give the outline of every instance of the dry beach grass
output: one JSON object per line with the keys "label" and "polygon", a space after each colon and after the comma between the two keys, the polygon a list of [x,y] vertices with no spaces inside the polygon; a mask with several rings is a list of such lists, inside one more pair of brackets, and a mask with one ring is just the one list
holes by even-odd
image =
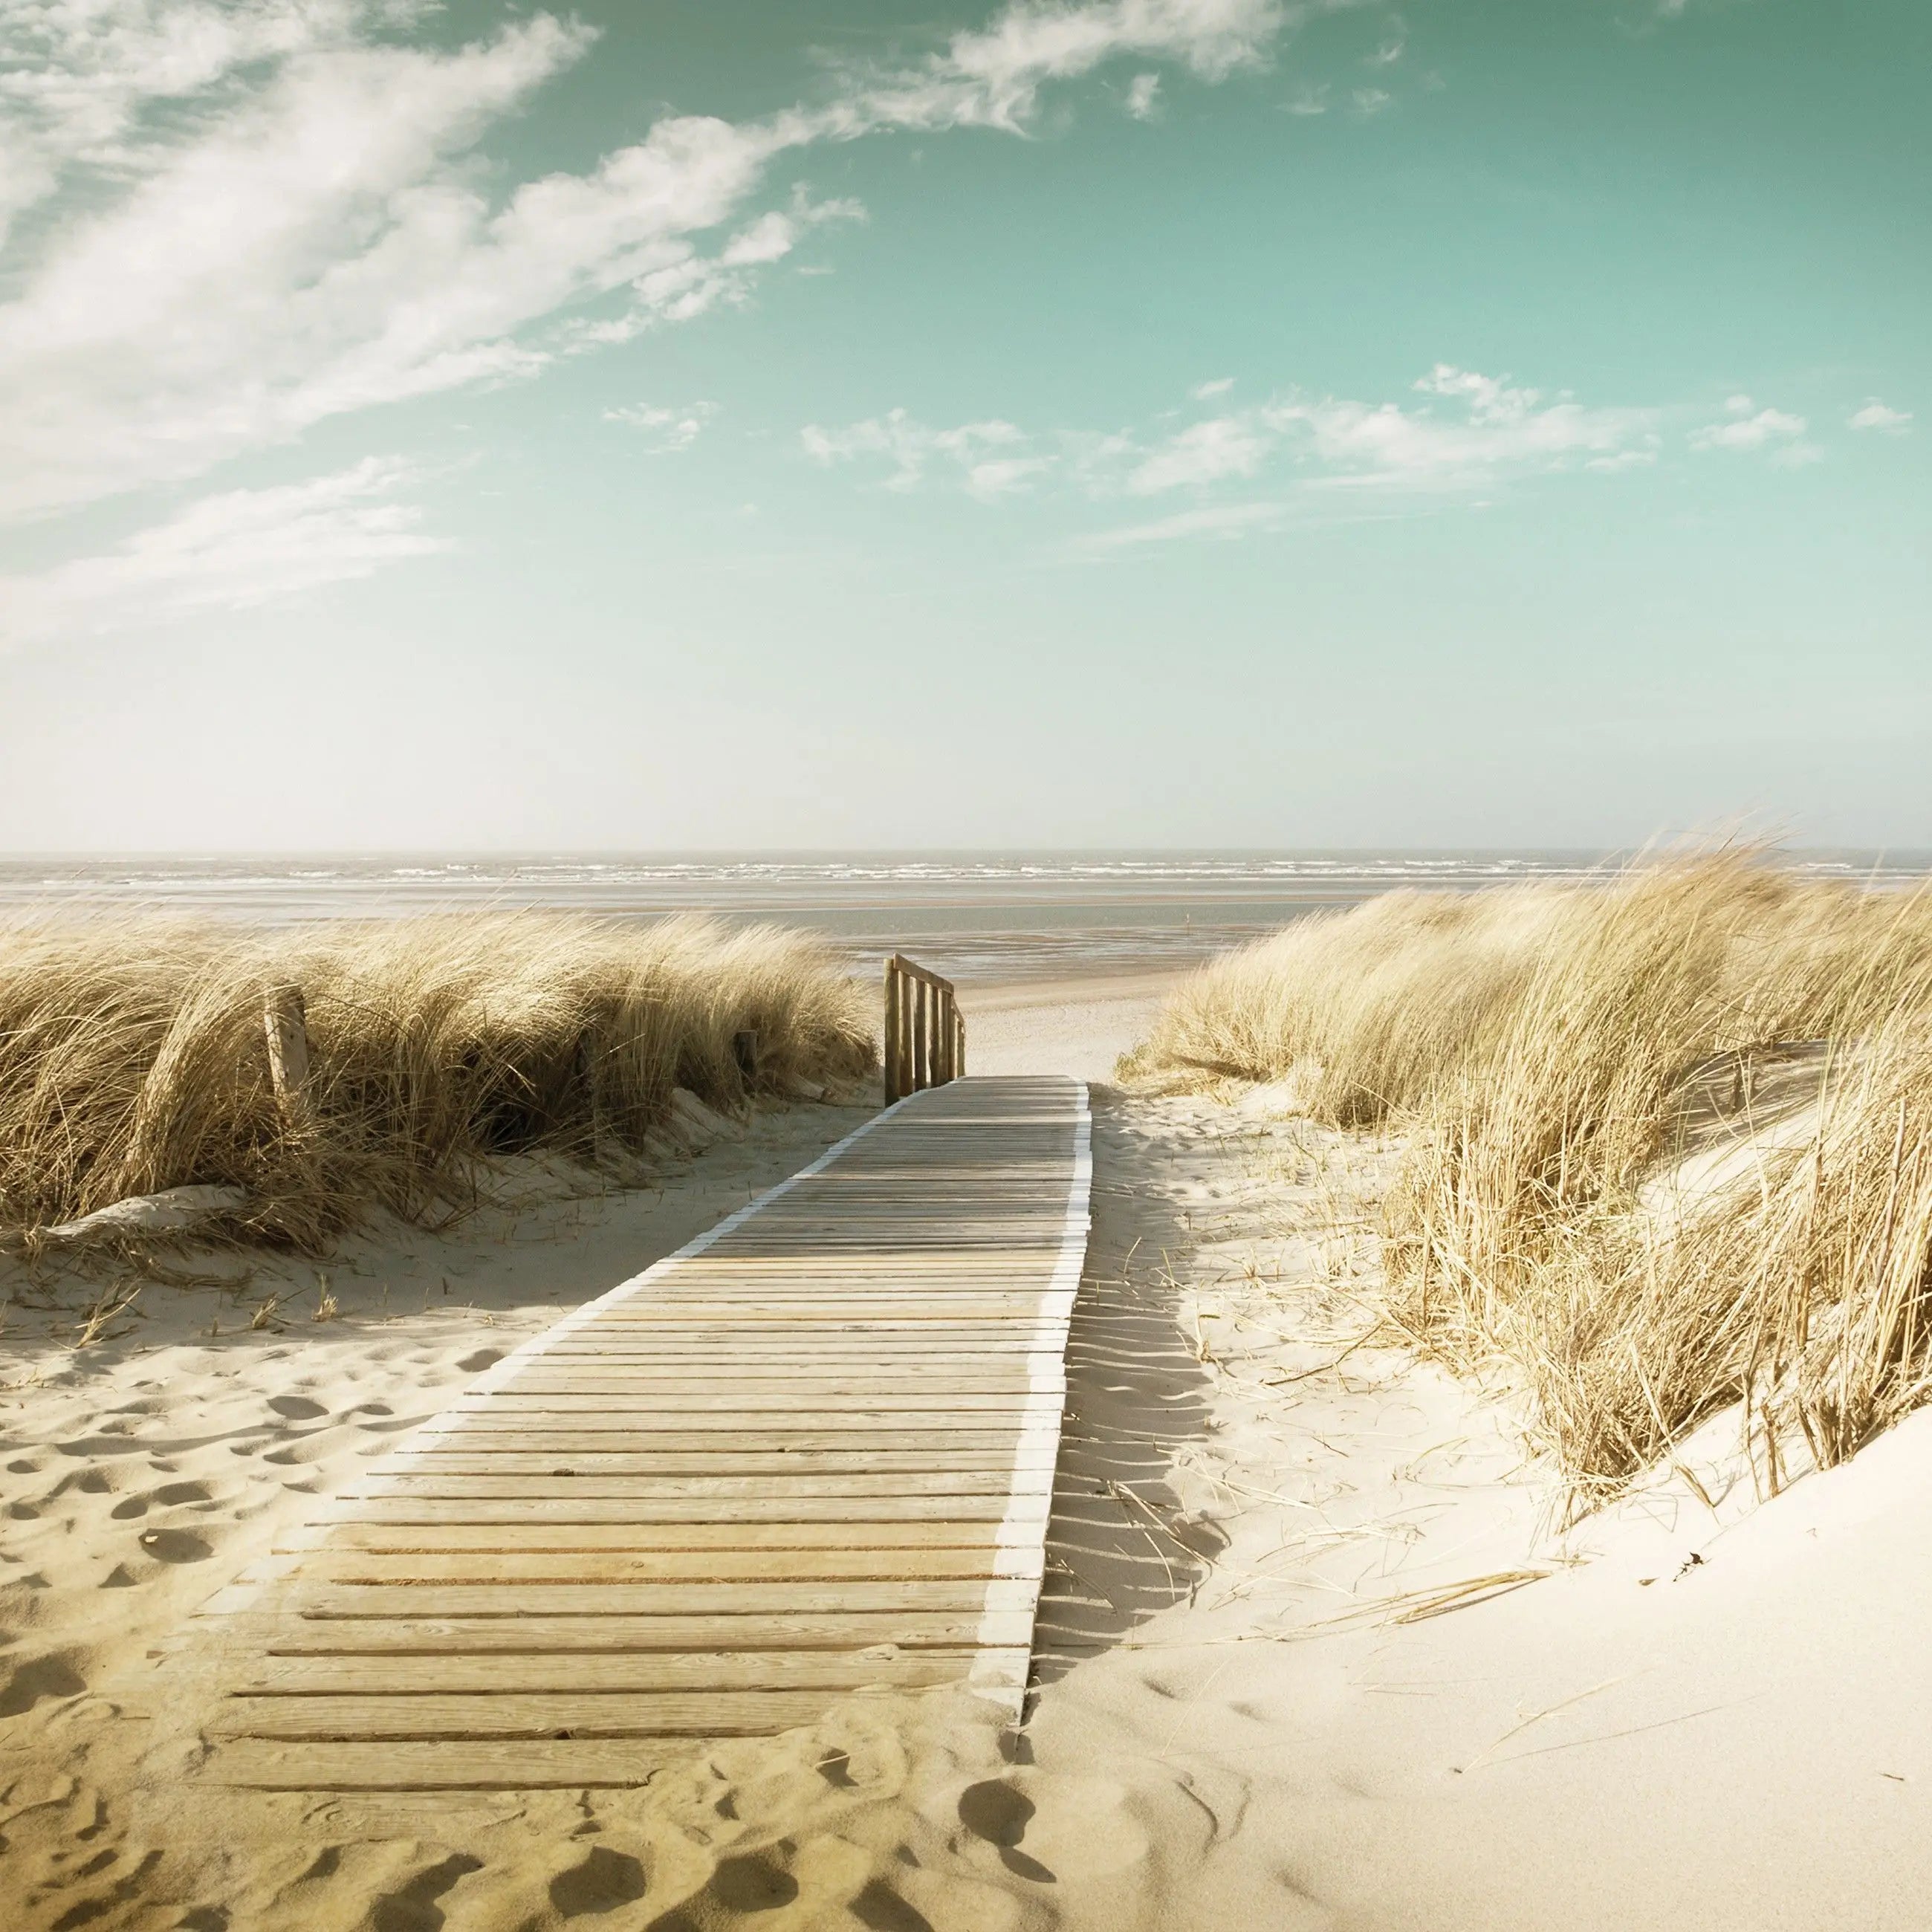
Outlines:
{"label": "dry beach grass", "polygon": [[1843,1460],[1932,1391],[1932,898],[1802,880],[1747,851],[1646,864],[1591,886],[1508,887],[1462,898],[1406,893],[1293,928],[1207,969],[1174,994],[1150,1040],[1123,1065],[1138,1081],[1174,1088],[1227,1079],[1287,1082],[1297,1103],[1334,1125],[1402,1126],[1412,1143],[1386,1210],[1388,1316],[1427,1348],[1464,1370],[1505,1363],[1528,1394],[1533,1427],[1587,1502],[1614,1492],[1714,1412],[1738,1403],[1761,1480],[1776,1488],[1792,1449],[1823,1466]]}
{"label": "dry beach grass", "polygon": [[[729,932],[700,921],[675,920],[641,928],[556,914],[520,912],[255,930],[205,923],[106,917],[20,922],[0,933],[0,1228],[22,1237],[124,1198],[194,1184],[245,1190],[232,1231],[319,1252],[341,1228],[376,1208],[426,1220],[472,1202],[488,1157],[545,1148],[590,1161],[632,1157],[650,1147],[680,1086],[716,1106],[863,1075],[874,1060],[869,1002],[824,949],[803,936],[764,927]],[[302,994],[312,1064],[302,1118],[278,1102],[263,1019],[266,1007],[291,987]],[[757,1040],[749,1066],[734,1042],[747,1032]]]}

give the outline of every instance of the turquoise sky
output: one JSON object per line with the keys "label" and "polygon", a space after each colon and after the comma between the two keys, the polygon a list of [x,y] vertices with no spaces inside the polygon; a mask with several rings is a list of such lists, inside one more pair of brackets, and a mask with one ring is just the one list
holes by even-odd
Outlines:
{"label": "turquoise sky", "polygon": [[0,848],[112,849],[1108,845],[1598,845],[1744,818],[1813,843],[1932,845],[1932,466],[1929,466],[1932,10],[1900,0],[1837,9],[1790,0],[1456,0],[1284,9],[1268,0],[1124,0],[1021,9],[648,0],[542,13],[279,0],[159,7],[113,0],[98,32],[28,4],[0,29],[0,199],[12,214],[0,304]]}

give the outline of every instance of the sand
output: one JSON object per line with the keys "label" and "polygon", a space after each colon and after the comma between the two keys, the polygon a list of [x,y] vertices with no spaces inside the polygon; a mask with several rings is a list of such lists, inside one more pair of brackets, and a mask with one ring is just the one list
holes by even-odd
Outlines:
{"label": "sand", "polygon": [[1068,980],[967,985],[960,988],[959,1003],[969,1025],[969,1064],[972,1072],[990,1074],[1058,1071],[1097,1083],[1109,1081],[1119,1056],[1146,1036],[1162,997],[1180,976],[1173,972],[1142,972]]}
{"label": "sand", "polygon": [[[1923,1607],[1932,1588],[1932,1413],[1761,1506],[1731,1456],[1722,1418],[1684,1453],[1715,1506],[1668,1470],[1620,1509],[1563,1528],[1560,1486],[1522,1451],[1505,1389],[1475,1389],[1370,1336],[1361,1291],[1377,1262],[1370,1218],[1397,1149],[1316,1128],[1264,1089],[1230,1103],[1096,1094],[1096,1225],[1070,1354],[1069,1414],[1037,1642],[1040,1686],[1017,1735],[961,1698],[851,1699],[801,1732],[704,1751],[642,1792],[513,1796],[466,1804],[212,1797],[183,1778],[196,1742],[192,1611],[336,1480],[434,1410],[483,1360],[676,1244],[845,1130],[851,1112],[801,1107],[694,1160],[654,1193],[539,1203],[436,1235],[379,1229],[328,1270],[337,1318],[317,1324],[314,1270],[260,1265],[246,1291],[149,1286],[100,1341],[76,1351],[35,1331],[53,1316],[8,1310],[0,1708],[0,1896],[21,1927],[619,1928],[1273,1928],[1508,1932],[1522,1928],[1924,1928],[1932,1862],[1922,1807],[1932,1768]],[[976,1068],[1096,1066],[1145,993],[1086,987],[989,1002],[972,1020]],[[244,1310],[280,1288],[286,1327],[248,1330]]]}

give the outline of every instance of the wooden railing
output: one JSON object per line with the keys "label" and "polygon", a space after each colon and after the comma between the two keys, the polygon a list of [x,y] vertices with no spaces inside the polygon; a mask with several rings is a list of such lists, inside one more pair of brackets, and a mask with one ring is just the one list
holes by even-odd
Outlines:
{"label": "wooden railing", "polygon": [[953,984],[895,953],[885,961],[884,1098],[888,1105],[914,1093],[950,1082],[965,1072],[965,1031]]}

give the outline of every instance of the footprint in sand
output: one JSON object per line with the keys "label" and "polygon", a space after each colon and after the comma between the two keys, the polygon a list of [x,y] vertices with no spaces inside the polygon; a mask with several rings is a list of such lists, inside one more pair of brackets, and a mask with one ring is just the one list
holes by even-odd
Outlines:
{"label": "footprint in sand", "polygon": [[394,1892],[377,1898],[368,1921],[373,1932],[438,1932],[447,1919],[437,1902],[470,1873],[481,1869],[484,1861],[470,1854],[456,1853],[419,1873]]}
{"label": "footprint in sand", "polygon": [[938,1932],[932,1922],[884,1882],[877,1879],[870,1881],[850,1903],[851,1914],[871,1932]]}
{"label": "footprint in sand", "polygon": [[0,1688],[0,1718],[12,1717],[26,1712],[43,1698],[64,1698],[84,1694],[88,1687],[78,1666],[86,1660],[83,1653],[76,1652],[54,1652],[26,1660],[14,1666]]}
{"label": "footprint in sand", "polygon": [[459,1360],[455,1365],[459,1371],[470,1374],[478,1373],[492,1366],[502,1358],[502,1352],[486,1348],[477,1350]]}
{"label": "footprint in sand", "polygon": [[308,1420],[322,1418],[328,1413],[326,1406],[308,1398],[292,1395],[271,1397],[267,1406],[279,1415],[289,1420]]}
{"label": "footprint in sand", "polygon": [[1003,1864],[1015,1874],[1039,1883],[1054,1883],[1055,1873],[1018,1849],[1036,1809],[1032,1802],[1016,1788],[1000,1780],[989,1780],[975,1784],[962,1792],[958,1802],[958,1816],[968,1832],[998,1850]]}
{"label": "footprint in sand", "polygon": [[140,1540],[144,1553],[162,1562],[173,1564],[201,1562],[214,1555],[212,1546],[202,1537],[184,1530],[156,1528],[142,1532]]}
{"label": "footprint in sand", "polygon": [[1082,1885],[1138,1865],[1148,1858],[1150,1848],[1146,1832],[1128,1808],[1130,1795],[1126,1787],[1106,1780],[1066,1778],[1026,1778],[1027,1789],[1021,1789],[1021,1775],[1014,1778],[987,1780],[966,1788],[958,1800],[958,1816],[965,1828],[998,1850],[1008,1870],[1035,1882]]}
{"label": "footprint in sand", "polygon": [[582,1861],[554,1876],[548,1887],[551,1903],[564,1918],[609,1912],[644,1895],[647,1886],[643,1867],[636,1858],[599,1846],[591,1850]]}
{"label": "footprint in sand", "polygon": [[728,1858],[719,1863],[706,1889],[709,1897],[727,1910],[745,1912],[768,1911],[792,1902],[800,1894],[797,1881],[778,1866],[763,1858],[748,1856]]}

